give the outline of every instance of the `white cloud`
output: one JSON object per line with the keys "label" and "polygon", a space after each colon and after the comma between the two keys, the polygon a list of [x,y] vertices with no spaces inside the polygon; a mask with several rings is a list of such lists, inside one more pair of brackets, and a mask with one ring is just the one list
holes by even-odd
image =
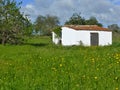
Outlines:
{"label": "white cloud", "polygon": [[94,16],[102,23],[108,25],[113,23],[117,23],[120,24],[120,6],[118,4],[114,4],[119,2],[119,0],[75,0],[77,1],[73,0],[34,0],[34,3],[26,5],[26,6],[22,8],[22,12],[23,10],[26,14],[30,14],[32,21],[34,21],[37,16],[40,15],[47,15],[45,14],[55,15],[59,17],[61,22],[63,23],[75,12],[79,12],[77,13],[81,12],[81,15],[86,18],[89,18],[90,16]]}
{"label": "white cloud", "polygon": [[29,4],[25,6],[27,7],[25,8],[29,9],[33,9],[34,7],[34,6]]}

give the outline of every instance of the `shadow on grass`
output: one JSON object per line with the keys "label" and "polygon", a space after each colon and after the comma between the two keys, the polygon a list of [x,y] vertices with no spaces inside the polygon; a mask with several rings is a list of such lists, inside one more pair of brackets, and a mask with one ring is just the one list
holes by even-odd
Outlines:
{"label": "shadow on grass", "polygon": [[36,47],[43,47],[49,45],[45,43],[26,43],[23,45],[28,45]]}

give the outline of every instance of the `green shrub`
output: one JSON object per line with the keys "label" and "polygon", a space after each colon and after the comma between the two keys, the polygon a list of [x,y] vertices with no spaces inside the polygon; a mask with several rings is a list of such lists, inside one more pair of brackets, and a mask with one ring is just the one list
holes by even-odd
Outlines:
{"label": "green shrub", "polygon": [[62,30],[60,26],[59,26],[55,28],[54,27],[53,32],[59,37],[61,37],[61,30]]}

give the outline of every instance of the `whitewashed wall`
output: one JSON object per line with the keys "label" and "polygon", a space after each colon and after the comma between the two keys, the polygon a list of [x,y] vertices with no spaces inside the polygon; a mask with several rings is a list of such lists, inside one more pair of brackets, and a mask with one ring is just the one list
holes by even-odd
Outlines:
{"label": "whitewashed wall", "polygon": [[99,45],[102,46],[107,45],[111,45],[112,43],[112,32],[106,31],[99,31]]}
{"label": "whitewashed wall", "polygon": [[53,32],[52,33],[52,39],[53,43],[58,44],[59,44],[60,40],[60,38],[58,38],[56,34]]}
{"label": "whitewashed wall", "polygon": [[80,31],[76,30],[66,27],[62,27],[62,45],[68,46],[69,45],[79,45],[82,43],[80,43],[81,41],[84,46],[90,46],[91,44],[91,40],[90,42],[91,38],[90,40],[91,36],[90,38],[90,33],[98,33],[99,39],[99,45],[101,46],[108,45],[112,44],[112,32],[108,31],[95,31],[81,30]]}

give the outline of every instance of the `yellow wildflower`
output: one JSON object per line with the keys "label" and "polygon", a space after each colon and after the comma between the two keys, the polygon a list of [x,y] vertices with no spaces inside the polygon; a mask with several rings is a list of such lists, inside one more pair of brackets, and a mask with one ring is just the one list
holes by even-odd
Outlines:
{"label": "yellow wildflower", "polygon": [[99,79],[97,78],[99,77],[94,77],[95,80]]}
{"label": "yellow wildflower", "polygon": [[94,64],[95,60],[93,57],[91,60]]}
{"label": "yellow wildflower", "polygon": [[115,77],[116,81],[118,78],[119,77]]}
{"label": "yellow wildflower", "polygon": [[118,64],[119,64],[118,60],[117,63]]}
{"label": "yellow wildflower", "polygon": [[60,64],[60,67],[62,67],[62,64]]}

